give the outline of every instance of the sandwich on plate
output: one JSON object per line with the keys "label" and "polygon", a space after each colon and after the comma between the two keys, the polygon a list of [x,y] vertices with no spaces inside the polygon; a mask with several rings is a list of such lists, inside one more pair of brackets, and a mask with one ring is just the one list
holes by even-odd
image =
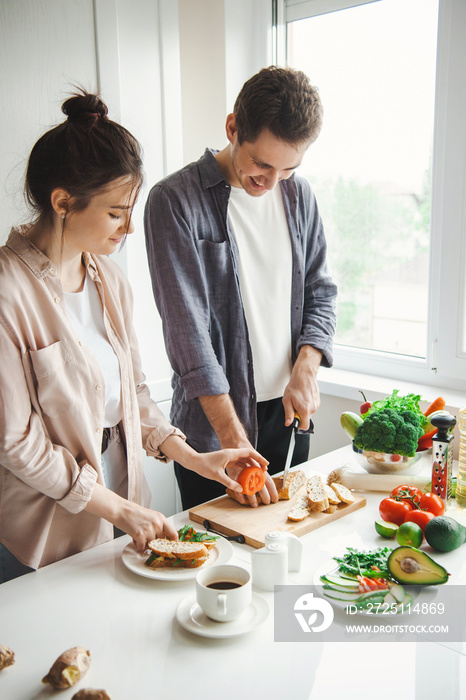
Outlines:
{"label": "sandwich on plate", "polygon": [[161,538],[150,541],[146,547],[152,552],[144,564],[153,569],[166,567],[179,568],[197,568],[201,566],[208,560],[211,548],[215,546],[218,537],[205,533],[196,532],[192,526],[187,525],[178,531],[179,541],[175,541]]}
{"label": "sandwich on plate", "polygon": [[207,547],[201,542],[172,541],[167,539],[156,539],[149,542],[147,546],[151,553],[147,560],[145,561],[145,565],[153,569],[164,567],[183,568],[196,568],[201,566],[206,562],[209,557],[209,553]]}

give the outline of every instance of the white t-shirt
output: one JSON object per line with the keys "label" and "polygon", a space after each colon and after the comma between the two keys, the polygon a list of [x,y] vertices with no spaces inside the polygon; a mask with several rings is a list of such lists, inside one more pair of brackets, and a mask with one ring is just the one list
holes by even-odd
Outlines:
{"label": "white t-shirt", "polygon": [[240,286],[252,351],[257,401],[271,400],[282,396],[291,374],[291,312],[292,256],[290,236],[284,210],[280,187],[278,186],[258,197],[250,196],[244,189],[232,187],[229,203],[228,216],[239,250],[239,270]]}
{"label": "white t-shirt", "polygon": [[105,328],[101,303],[98,291],[93,281],[86,275],[82,292],[64,294],[67,314],[70,321],[83,344],[92,352],[98,361],[103,372],[105,384],[105,427],[112,427],[118,424],[122,417],[120,371],[117,357],[109,342]]}

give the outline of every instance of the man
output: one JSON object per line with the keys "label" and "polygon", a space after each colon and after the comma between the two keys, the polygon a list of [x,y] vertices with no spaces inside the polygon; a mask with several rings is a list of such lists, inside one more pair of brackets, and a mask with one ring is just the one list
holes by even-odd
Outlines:
{"label": "man", "polygon": [[[269,462],[269,473],[261,497],[266,504],[278,499],[277,491],[269,474],[283,470],[295,414],[299,415],[301,432],[297,436],[292,465],[307,461],[312,415],[320,405],[316,376],[320,365],[331,366],[334,328],[336,287],[327,271],[325,238],[314,195],[306,181],[293,175],[311,143],[318,137],[322,122],[322,106],[317,92],[303,72],[271,66],[246,81],[226,122],[227,146],[219,152],[209,150],[198,160],[158,183],[149,194],[145,214],[146,243],[155,299],[162,318],[167,352],[174,371],[171,421],[187,435],[189,443],[197,450],[207,451],[225,447],[254,446]],[[222,488],[175,465],[183,505],[185,509],[220,495]],[[255,496],[247,498],[252,506],[257,505]]]}

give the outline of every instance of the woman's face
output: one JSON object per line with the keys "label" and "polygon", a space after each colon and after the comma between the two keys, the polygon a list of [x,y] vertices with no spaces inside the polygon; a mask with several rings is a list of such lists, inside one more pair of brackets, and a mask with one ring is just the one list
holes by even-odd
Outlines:
{"label": "woman's face", "polygon": [[64,232],[64,244],[69,254],[86,252],[99,255],[108,255],[113,253],[121,242],[126,233],[132,233],[134,229],[131,218],[132,212],[137,196],[137,190],[134,186],[134,182],[128,178],[124,177],[111,182],[105,189],[94,195],[85,209],[80,211],[75,211],[71,208],[67,216]]}

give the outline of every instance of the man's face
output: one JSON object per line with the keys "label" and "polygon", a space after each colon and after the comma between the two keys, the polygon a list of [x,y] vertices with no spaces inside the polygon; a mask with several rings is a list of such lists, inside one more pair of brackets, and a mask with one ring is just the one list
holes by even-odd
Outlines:
{"label": "man's face", "polygon": [[272,135],[270,131],[264,129],[254,142],[245,142],[239,145],[235,127],[230,133],[232,175],[230,184],[237,187],[242,187],[249,195],[257,197],[274,188],[278,181],[289,178],[301,162],[309,144],[292,145],[285,142]]}

